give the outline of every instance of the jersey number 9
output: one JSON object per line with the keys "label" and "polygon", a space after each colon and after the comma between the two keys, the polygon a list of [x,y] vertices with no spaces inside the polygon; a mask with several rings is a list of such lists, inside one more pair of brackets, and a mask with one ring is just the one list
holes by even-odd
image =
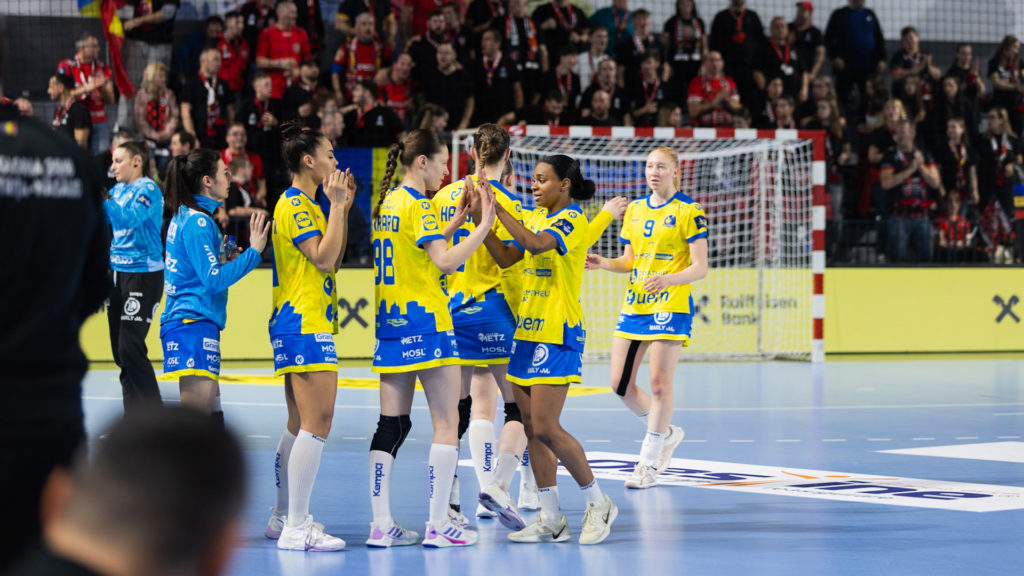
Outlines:
{"label": "jersey number 9", "polygon": [[395,285],[395,281],[393,260],[394,256],[394,247],[391,239],[384,238],[383,240],[377,239],[373,241],[374,258],[375,268],[375,284]]}
{"label": "jersey number 9", "polygon": [[652,236],[655,222],[652,220],[646,220],[644,224],[644,231],[643,236],[648,238]]}

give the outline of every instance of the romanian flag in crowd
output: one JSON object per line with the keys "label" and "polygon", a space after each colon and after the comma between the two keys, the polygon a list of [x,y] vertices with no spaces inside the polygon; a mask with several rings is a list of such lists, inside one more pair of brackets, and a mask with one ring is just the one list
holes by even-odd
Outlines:
{"label": "romanian flag in crowd", "polygon": [[105,36],[109,49],[112,70],[117,88],[123,97],[129,98],[133,96],[135,89],[128,77],[122,56],[122,48],[124,41],[124,32],[121,20],[115,12],[126,4],[126,0],[77,0],[79,11],[83,16],[102,18]]}
{"label": "romanian flag in crowd", "polygon": [[[357,191],[354,203],[362,211],[368,222],[373,208],[376,204],[379,191],[379,185],[386,172],[387,156],[388,149],[384,148],[371,149],[367,148],[335,148],[335,156],[338,161],[338,168],[342,170],[349,169],[356,178],[357,186]],[[329,211],[329,204],[324,211],[326,216]],[[396,176],[400,175],[396,170]]]}

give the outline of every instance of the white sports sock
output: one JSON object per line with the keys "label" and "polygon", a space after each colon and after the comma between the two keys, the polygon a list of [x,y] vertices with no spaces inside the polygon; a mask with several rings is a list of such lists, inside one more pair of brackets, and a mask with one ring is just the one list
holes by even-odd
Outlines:
{"label": "white sports sock", "polygon": [[596,503],[600,504],[604,502],[603,494],[599,486],[596,477],[589,485],[580,488],[586,499],[587,503]]}
{"label": "white sports sock", "polygon": [[449,504],[450,507],[454,506],[459,507],[461,506],[460,488],[460,483],[459,478],[456,474],[453,478],[452,486],[450,491]]}
{"label": "white sports sock", "polygon": [[446,496],[450,495],[451,487],[458,461],[458,450],[456,446],[432,443],[430,449],[428,465],[429,499],[429,518],[432,525],[439,528],[447,519],[448,502]]}
{"label": "white sports sock", "polygon": [[286,515],[289,507],[288,472],[288,463],[291,451],[297,437],[291,433],[286,428],[282,434],[277,449],[274,466],[275,470],[275,476],[276,498],[275,511],[279,514]]}
{"label": "white sports sock", "polygon": [[492,421],[481,419],[472,420],[468,428],[469,445],[476,475],[480,489],[493,483],[497,451],[497,446],[494,436],[494,425]]}
{"label": "white sports sock", "polygon": [[648,431],[643,441],[640,454],[640,463],[650,465],[656,463],[659,458],[664,442],[665,435]]}
{"label": "white sports sock", "polygon": [[301,430],[296,438],[289,460],[288,472],[289,506],[287,525],[295,527],[302,524],[308,514],[311,494],[320,463],[325,440],[305,430]]}
{"label": "white sports sock", "polygon": [[509,490],[509,485],[520,463],[520,459],[512,452],[500,452],[498,456],[497,463],[494,474],[494,482],[498,484],[503,490]]}
{"label": "white sports sock", "polygon": [[561,517],[559,505],[558,489],[556,485],[546,488],[538,488],[538,495],[541,506],[541,518],[546,523],[551,523],[555,522]]}
{"label": "white sports sock", "polygon": [[388,526],[392,518],[390,507],[390,493],[391,479],[394,457],[388,452],[377,450],[370,450],[369,455],[370,470],[369,474],[370,484],[370,500],[374,522],[381,526]]}
{"label": "white sports sock", "polygon": [[530,464],[529,451],[527,447],[523,454],[520,470],[521,476],[521,490],[525,487],[529,487],[533,489],[537,489],[536,479],[535,478]]}

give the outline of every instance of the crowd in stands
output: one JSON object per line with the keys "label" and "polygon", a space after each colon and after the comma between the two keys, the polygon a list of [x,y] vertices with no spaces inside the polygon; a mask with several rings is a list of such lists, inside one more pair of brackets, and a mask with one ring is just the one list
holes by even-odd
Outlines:
{"label": "crowd in stands", "polygon": [[[344,0],[333,22],[343,41],[328,45],[318,0],[253,0],[222,16],[208,17],[203,31],[170,50],[177,0],[133,1],[125,58],[138,90],[130,103],[120,99],[118,125],[150,143],[158,170],[185,146],[220,149],[237,187],[222,218],[271,208],[288,179],[279,157],[280,123],[295,118],[327,132],[338,147],[384,147],[414,127],[451,131],[485,123],[611,126],[617,125],[825,130],[830,221],[877,220],[878,251],[888,262],[928,262],[938,260],[1021,261],[1024,230],[1024,205],[1015,210],[1014,185],[1024,183],[1019,135],[1024,131],[1024,81],[1020,39],[1006,35],[993,54],[975,54],[970,43],[958,43],[953,62],[940,62],[920,49],[921,39],[913,26],[899,30],[900,50],[887,55],[880,19],[862,0],[852,0],[831,14],[824,32],[812,24],[813,2],[796,2],[795,14],[763,18],[744,0],[679,0],[673,17],[657,23],[646,8],[631,10],[629,0],[617,0],[589,15],[567,0],[555,0],[528,11],[527,0],[424,1]],[[105,109],[116,97],[109,67],[98,59],[100,41],[88,34],[79,38],[75,55],[59,65],[48,90],[58,107],[53,124],[98,154],[110,144],[112,122]]]}

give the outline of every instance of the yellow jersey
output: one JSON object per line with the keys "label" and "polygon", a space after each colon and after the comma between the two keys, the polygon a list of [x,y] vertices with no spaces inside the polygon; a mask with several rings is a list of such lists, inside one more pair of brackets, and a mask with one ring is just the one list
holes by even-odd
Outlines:
{"label": "yellow jersey", "polygon": [[373,249],[375,273],[376,321],[376,337],[381,340],[452,330],[453,326],[448,308],[448,298],[444,285],[444,275],[431,259],[423,247],[425,243],[439,239],[444,240],[437,210],[433,203],[416,189],[403,186],[392,190],[382,202],[379,215],[373,222]]}
{"label": "yellow jersey", "polygon": [[678,272],[688,267],[691,263],[689,244],[701,238],[708,238],[707,219],[700,205],[683,193],[678,192],[666,203],[657,207],[651,205],[652,195],[647,195],[631,202],[626,210],[620,235],[621,242],[631,245],[633,253],[633,265],[623,302],[622,313],[646,315],[662,312],[690,313],[690,285],[671,286],[656,294],[648,294],[643,287],[645,280],[650,277]]}
{"label": "yellow jersey", "polygon": [[527,218],[524,223],[531,232],[552,234],[557,241],[557,248],[537,255],[525,251],[518,242],[512,241],[524,254],[523,279],[515,339],[519,340],[563,345],[582,352],[585,342],[585,325],[580,300],[580,291],[588,243],[588,220],[578,205],[574,203],[552,214],[541,208],[535,209]]}
{"label": "yellow jersey", "polygon": [[[486,302],[488,292],[496,291],[494,296],[502,300],[507,299],[502,280],[503,272],[486,249],[481,247],[472,254],[463,266],[447,277],[447,287],[450,298],[450,311],[460,325],[467,324],[491,322],[494,318],[488,318],[489,306]],[[464,180],[459,180],[445,187],[434,196],[433,201],[438,210],[442,227],[450,223],[455,214],[464,190]],[[520,222],[524,221],[522,203],[497,180],[489,180],[497,202]],[[450,244],[455,245],[467,237],[475,228],[475,224],[468,219],[454,234]],[[496,219],[492,229],[498,238],[507,244],[512,242],[512,236],[505,227]],[[478,179],[474,174],[473,181],[478,183]]]}
{"label": "yellow jersey", "polygon": [[272,234],[274,253],[272,280],[273,284],[272,296],[273,310],[269,324],[270,336],[308,334],[325,332],[338,333],[337,305],[338,301],[334,273],[323,273],[297,248],[302,241],[325,234],[327,221],[319,205],[297,188],[291,187],[285,191],[275,207]]}

